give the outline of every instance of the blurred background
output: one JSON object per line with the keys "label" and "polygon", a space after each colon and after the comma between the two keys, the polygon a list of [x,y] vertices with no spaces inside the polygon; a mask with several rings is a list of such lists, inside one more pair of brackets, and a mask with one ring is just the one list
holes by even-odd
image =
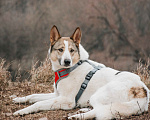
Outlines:
{"label": "blurred background", "polygon": [[21,69],[22,74],[25,76],[31,68],[33,61],[37,60],[42,61],[46,58],[50,43],[49,39],[50,37],[50,30],[53,25],[57,26],[60,32],[61,36],[71,36],[74,31],[76,27],[80,27],[82,31],[82,41],[81,43],[90,54],[90,59],[100,62],[110,67],[121,70],[126,70],[133,71],[136,67],[140,59],[144,65],[147,58],[150,57],[150,0],[81,0],[27,0],[0,0],[0,57],[6,59],[10,64],[9,70],[11,71],[12,75],[14,75],[19,66]]}

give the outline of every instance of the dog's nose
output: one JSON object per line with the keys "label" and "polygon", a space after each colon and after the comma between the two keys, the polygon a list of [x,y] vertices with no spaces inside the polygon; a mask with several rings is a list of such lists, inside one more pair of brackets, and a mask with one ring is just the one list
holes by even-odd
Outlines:
{"label": "dog's nose", "polygon": [[64,60],[65,66],[69,66],[71,62],[70,59],[66,59]]}

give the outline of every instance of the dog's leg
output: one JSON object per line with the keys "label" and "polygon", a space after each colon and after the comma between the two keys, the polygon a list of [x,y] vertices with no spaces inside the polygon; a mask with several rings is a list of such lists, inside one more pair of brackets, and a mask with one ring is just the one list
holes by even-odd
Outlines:
{"label": "dog's leg", "polygon": [[30,106],[21,110],[16,111],[13,115],[22,115],[31,113],[40,111],[45,110],[51,110],[62,109],[66,110],[73,109],[75,105],[74,99],[70,99],[65,97],[58,96],[60,97],[58,97],[51,99],[38,102],[37,102]]}
{"label": "dog's leg", "polygon": [[91,108],[83,108],[79,110],[75,113],[84,113],[88,112],[92,110]]}
{"label": "dog's leg", "polygon": [[142,97],[142,99],[137,99],[127,102],[114,103],[106,105],[102,105],[102,103],[100,106],[100,104],[95,107],[94,106],[96,117],[99,120],[105,120],[117,118],[118,119],[122,119],[127,116],[129,116],[135,114],[141,114],[143,111],[144,113],[145,101]]}
{"label": "dog's leg", "polygon": [[55,98],[57,95],[54,93],[50,93],[46,94],[34,94],[23,97],[18,97],[13,99],[13,102],[18,103],[23,103],[27,102],[32,103],[45,100]]}
{"label": "dog's leg", "polygon": [[87,119],[91,119],[95,117],[96,115],[94,108],[93,110],[89,111],[89,112],[77,114],[72,116],[68,117],[68,119],[78,119],[82,120]]}
{"label": "dog's leg", "polygon": [[[145,111],[145,107],[146,109],[148,106],[148,99],[146,98],[150,98],[146,95],[146,88],[140,89],[138,89],[142,87],[140,86],[137,87],[138,91],[132,91],[131,94],[137,95],[140,95],[135,98],[135,96],[131,95],[131,97],[128,95],[130,95],[130,85],[133,86],[128,82],[124,82],[124,80],[122,85],[122,81],[115,81],[110,83],[98,89],[96,93],[91,96],[90,101],[91,106],[95,109],[96,118],[99,120],[103,120],[117,118],[121,119],[122,118],[125,116],[129,116],[133,114],[139,114]],[[139,96],[142,95],[144,96]],[[134,88],[136,89],[136,87]]]}

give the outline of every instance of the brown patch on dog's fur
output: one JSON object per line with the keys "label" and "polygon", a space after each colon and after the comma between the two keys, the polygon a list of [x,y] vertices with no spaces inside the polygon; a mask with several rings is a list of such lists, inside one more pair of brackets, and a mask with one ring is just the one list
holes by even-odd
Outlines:
{"label": "brown patch on dog's fur", "polygon": [[54,25],[51,30],[50,33],[50,38],[51,46],[53,46],[60,37],[61,39],[61,37],[58,30],[56,26]]}
{"label": "brown patch on dog's fur", "polygon": [[69,46],[69,52],[73,47],[74,51],[74,52],[71,53],[70,51],[70,56],[71,54],[73,64],[75,64],[79,61],[80,57],[79,55],[79,51],[77,47],[74,42],[71,41],[70,43],[68,40]]}
{"label": "brown patch on dog's fur", "polygon": [[[65,47],[64,40],[67,41],[68,41],[68,45],[69,51],[71,51],[71,49],[72,49],[75,51],[71,53],[71,52],[70,53],[72,60],[73,64],[76,64],[79,60],[80,56],[79,55],[79,51],[76,45],[72,39],[69,38],[71,37],[61,37],[53,46],[51,51],[51,55],[50,53],[52,61],[56,61],[60,59],[61,59],[61,57],[65,50]],[[58,49],[61,49],[59,48],[63,49],[63,52],[58,52]]]}
{"label": "brown patch on dog's fur", "polygon": [[50,54],[51,58],[52,61],[57,61],[58,59],[56,55],[56,51],[54,51]]}
{"label": "brown patch on dog's fur", "polygon": [[82,35],[80,28],[78,26],[70,38],[72,39],[78,48],[79,48],[79,46],[81,39],[81,33]]}
{"label": "brown patch on dog's fur", "polygon": [[58,49],[62,48],[64,51],[65,44],[64,46],[64,41],[61,37],[53,46],[51,52],[50,56],[51,56],[52,61],[56,61],[59,60],[64,52],[60,52],[62,53],[58,52]]}
{"label": "brown patch on dog's fur", "polygon": [[72,60],[73,64],[76,64],[79,60],[80,59],[79,56],[78,52],[76,53],[75,53]]}
{"label": "brown patch on dog's fur", "polygon": [[136,98],[142,98],[147,97],[147,92],[145,88],[143,87],[132,87],[131,89],[130,87],[129,94],[128,93],[129,97]]}

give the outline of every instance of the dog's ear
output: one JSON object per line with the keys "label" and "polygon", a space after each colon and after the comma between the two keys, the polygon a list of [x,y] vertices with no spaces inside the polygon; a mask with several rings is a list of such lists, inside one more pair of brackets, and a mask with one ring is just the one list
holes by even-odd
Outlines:
{"label": "dog's ear", "polygon": [[82,34],[80,28],[78,26],[70,38],[74,41],[77,47],[79,47],[79,46],[81,39]]}
{"label": "dog's ear", "polygon": [[57,40],[61,37],[58,30],[56,26],[54,25],[51,30],[50,33],[50,38],[51,46],[53,46]]}

